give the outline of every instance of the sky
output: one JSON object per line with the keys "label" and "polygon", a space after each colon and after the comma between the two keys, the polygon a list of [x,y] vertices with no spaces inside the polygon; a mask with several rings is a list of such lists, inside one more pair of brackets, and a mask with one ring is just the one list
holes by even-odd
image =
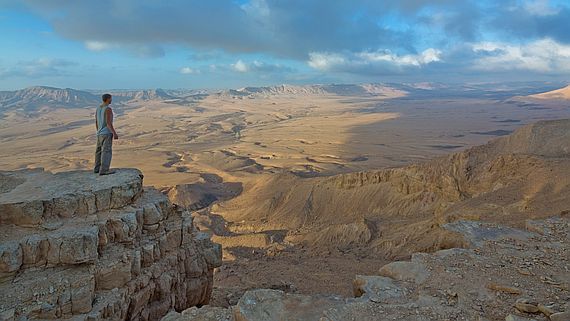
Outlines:
{"label": "sky", "polygon": [[62,0],[0,0],[0,90],[10,90],[37,85],[83,89],[192,88],[229,88],[281,84],[388,82],[437,82],[570,81],[570,0],[463,0],[167,0],[108,0],[86,1]]}

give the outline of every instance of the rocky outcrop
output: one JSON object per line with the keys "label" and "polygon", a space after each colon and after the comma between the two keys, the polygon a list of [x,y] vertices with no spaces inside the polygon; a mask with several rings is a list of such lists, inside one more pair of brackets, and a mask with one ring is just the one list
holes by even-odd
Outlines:
{"label": "rocky outcrop", "polygon": [[247,291],[236,305],[226,310],[210,307],[169,314],[163,321],[199,320],[204,321],[227,320],[243,321],[284,320],[308,321],[395,320],[567,320],[570,309],[570,274],[568,267],[570,252],[570,218],[561,216],[547,219],[526,222],[537,232],[509,229],[498,225],[475,222],[464,222],[449,227],[469,240],[477,236],[470,249],[448,249],[429,254],[423,253],[413,254],[411,261],[393,262],[380,268],[378,275],[366,276],[357,275],[353,283],[354,298],[319,295],[306,295],[273,290],[259,289]]}
{"label": "rocky outcrop", "polygon": [[40,170],[27,170],[12,172],[0,172],[0,285],[0,320],[41,319],[107,320],[158,320],[170,310],[182,311],[192,306],[207,304],[212,290],[213,269],[221,265],[221,246],[210,241],[209,236],[195,229],[190,214],[172,205],[165,195],[152,188],[143,187],[142,174],[137,169],[120,169],[116,174],[102,177],[85,171],[66,172],[54,174]]}

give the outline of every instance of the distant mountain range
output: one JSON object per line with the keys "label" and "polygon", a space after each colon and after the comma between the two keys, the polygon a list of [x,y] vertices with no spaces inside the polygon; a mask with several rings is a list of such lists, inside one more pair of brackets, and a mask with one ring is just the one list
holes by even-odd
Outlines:
{"label": "distant mountain range", "polygon": [[[236,99],[278,96],[301,96],[324,95],[372,97],[376,96],[394,98],[410,95],[418,97],[435,95],[464,97],[468,96],[479,97],[483,91],[488,96],[495,95],[499,98],[507,98],[520,95],[527,95],[534,88],[541,88],[533,86],[512,87],[505,83],[502,87],[481,84],[477,85],[447,85],[439,83],[417,83],[389,84],[367,83],[363,84],[294,85],[282,85],[259,87],[248,87],[218,91],[205,90],[183,89],[166,90],[162,89],[124,90],[119,89],[106,91],[113,94],[115,104],[151,101],[168,101],[185,103],[211,95]],[[45,108],[82,108],[100,105],[102,91],[96,90],[79,90],[68,88],[64,89],[44,86],[36,86],[13,91],[0,91],[0,111],[19,110],[27,112],[35,111]],[[529,96],[533,98],[550,99],[570,99],[570,86],[560,89]]]}
{"label": "distant mountain range", "polygon": [[[101,94],[104,92],[79,90],[68,88],[64,89],[44,86],[36,86],[14,91],[4,91],[0,92],[0,109],[4,110],[19,109],[26,111],[33,111],[42,108],[82,108],[96,106],[101,103]],[[177,99],[180,95],[174,95],[162,89],[151,89],[147,90],[118,90],[104,91],[113,94],[113,102],[116,104],[128,102],[157,100],[162,101],[173,99]]]}
{"label": "distant mountain range", "polygon": [[162,100],[166,100],[178,98],[170,94],[162,89],[150,89],[148,90],[139,90],[119,91],[117,92],[113,91],[108,91],[113,95],[114,99],[118,99],[122,101],[139,101]]}
{"label": "distant mountain range", "polygon": [[317,95],[361,96],[383,96],[398,97],[405,96],[407,92],[405,90],[396,88],[394,86],[381,84],[340,84],[318,85],[284,85],[261,87],[247,87],[236,89],[225,90],[217,94],[222,96],[245,97],[264,97],[280,95],[302,96]]}
{"label": "distant mountain range", "polygon": [[56,107],[77,108],[96,105],[100,101],[100,97],[89,92],[67,88],[65,89],[41,86],[36,86],[14,91],[8,91],[0,92],[0,107],[3,109],[14,109],[21,108],[28,111],[38,109],[44,107]]}
{"label": "distant mountain range", "polygon": [[[0,110],[9,110],[20,109],[24,111],[33,111],[43,108],[82,108],[100,105],[102,91],[79,90],[68,88],[58,88],[43,86],[36,86],[13,91],[0,91]],[[230,97],[264,97],[282,95],[302,96],[313,95],[369,96],[383,96],[398,97],[406,95],[406,91],[392,86],[377,84],[359,84],[355,85],[333,84],[331,85],[305,85],[301,86],[291,85],[282,85],[262,87],[249,87],[219,91],[212,94]],[[131,102],[181,100],[189,98],[200,98],[213,93],[207,90],[198,90],[178,89],[174,90],[154,89],[146,89],[144,90],[114,90],[104,91],[111,93],[115,104]]]}

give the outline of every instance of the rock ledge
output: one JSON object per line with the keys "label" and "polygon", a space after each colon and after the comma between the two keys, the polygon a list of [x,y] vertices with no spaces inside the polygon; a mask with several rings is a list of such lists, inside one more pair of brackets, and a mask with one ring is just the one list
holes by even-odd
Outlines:
{"label": "rock ledge", "polygon": [[152,188],[143,188],[141,172],[135,169],[120,169],[116,174],[100,177],[88,171],[65,172],[54,174],[39,169],[0,173],[0,284],[0,320],[43,319],[106,320],[157,320],[172,310],[182,311],[192,306],[207,304],[212,290],[213,269],[221,265],[221,246],[211,242],[208,236],[195,229],[190,214],[172,205],[165,195]]}

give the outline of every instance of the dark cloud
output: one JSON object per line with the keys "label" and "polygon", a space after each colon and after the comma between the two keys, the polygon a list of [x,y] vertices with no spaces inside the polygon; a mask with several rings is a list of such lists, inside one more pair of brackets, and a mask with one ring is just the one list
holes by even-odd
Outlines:
{"label": "dark cloud", "polygon": [[216,51],[200,51],[192,54],[188,56],[188,59],[194,61],[210,61],[218,59],[224,55],[220,52]]}
{"label": "dark cloud", "polygon": [[[546,0],[465,1],[449,0],[361,0],[341,1],[319,0],[252,0],[246,1],[224,0],[109,0],[87,1],[45,0],[24,0],[25,4],[49,21],[60,36],[83,42],[91,50],[120,49],[141,57],[162,57],[170,44],[188,46],[194,53],[189,59],[199,61],[227,60],[234,53],[258,53],[274,58],[284,58],[305,61],[315,70],[359,74],[407,74],[416,73],[481,72],[490,73],[494,70],[526,70],[543,73],[553,73],[557,70],[566,70],[570,40],[570,5],[554,5]],[[286,66],[258,61],[237,61],[232,65],[215,65],[221,70],[243,73],[254,72],[261,74],[289,73],[294,70]],[[490,37],[496,43],[487,43]],[[188,74],[194,69],[187,67]]]}
{"label": "dark cloud", "polygon": [[448,18],[444,22],[444,29],[447,34],[451,36],[455,36],[463,40],[474,41],[478,39],[480,35],[480,27],[479,27],[482,16],[476,5],[465,3],[461,10],[451,13]]}
{"label": "dark cloud", "polygon": [[570,44],[570,7],[565,7],[553,8],[549,11],[543,13],[530,11],[526,8],[522,7],[501,7],[492,21],[492,25],[499,31],[510,36],[515,36],[520,39],[537,38],[549,37],[562,43]]}
{"label": "dark cloud", "polygon": [[413,17],[425,6],[452,5],[455,1],[447,0],[419,1],[407,0],[401,1],[391,0],[385,1],[365,0],[343,1],[307,0],[252,0],[242,5],[230,0],[175,0],[167,1],[133,0],[70,1],[56,0],[25,0],[28,6],[44,16],[52,23],[56,32],[70,39],[81,41],[94,41],[128,48],[137,45],[151,46],[156,49],[162,44],[177,43],[200,49],[220,49],[230,52],[261,52],[289,58],[306,59],[309,53],[315,51],[362,50],[384,48],[414,52],[416,36],[412,30],[401,30],[383,26],[380,22],[385,15],[394,14]]}

